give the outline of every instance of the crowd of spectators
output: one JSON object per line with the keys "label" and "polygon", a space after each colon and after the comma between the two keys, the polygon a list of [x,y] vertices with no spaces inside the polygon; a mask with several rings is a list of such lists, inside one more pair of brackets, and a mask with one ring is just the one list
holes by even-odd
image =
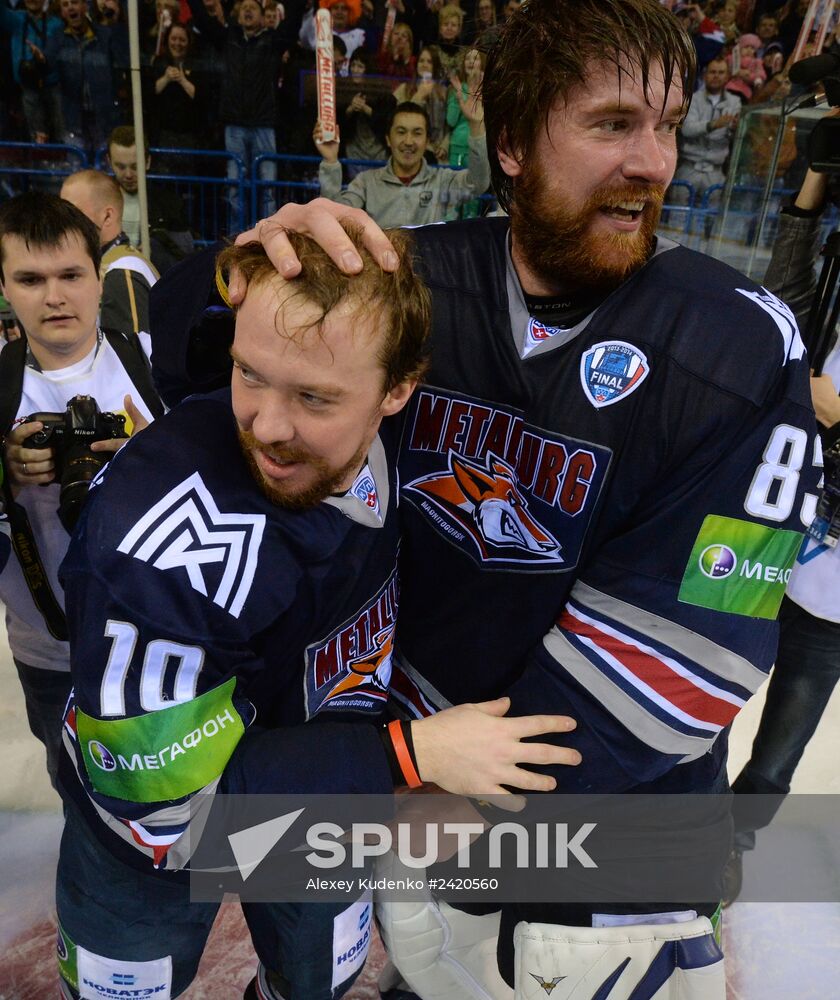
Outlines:
{"label": "crowd of spectators", "polygon": [[[690,183],[690,189],[676,185],[667,199],[673,204],[685,204],[691,196],[697,204],[709,188],[719,188],[726,179],[732,142],[743,107],[779,103],[793,92],[788,70],[797,54],[795,50],[809,6],[808,0],[708,0],[698,3],[675,2],[671,8],[692,37],[698,57],[698,84],[680,139],[680,160],[675,178]],[[763,121],[757,117],[746,138],[738,182],[757,183],[774,167],[771,158],[779,118],[774,115]],[[804,134],[797,143],[794,122],[788,121],[776,167],[779,178],[790,170],[789,187],[797,187],[806,166]],[[815,38],[809,38],[798,58],[814,55]],[[713,200],[720,201],[720,190],[713,192]]]}
{"label": "crowd of spectators", "polygon": [[[463,108],[481,85],[486,45],[499,22],[520,5],[518,0],[259,0],[139,0],[141,58],[147,143],[183,152],[162,155],[156,161],[157,172],[176,174],[214,173],[213,166],[194,167],[188,150],[224,150],[239,157],[248,177],[253,159],[264,154],[315,155],[311,133],[317,117],[314,15],[317,3],[330,9],[334,33],[341,160],[385,162],[389,155],[387,127],[397,105],[409,102],[421,108],[427,124],[426,163],[468,168],[470,125]],[[103,147],[114,127],[131,123],[126,0],[0,0],[0,85],[11,98],[0,105],[0,139],[72,143],[93,152]],[[698,84],[704,84],[707,66],[714,61],[713,85],[697,92],[705,134],[684,136],[679,176],[722,182],[737,121],[732,106],[782,100],[791,91],[787,73],[808,6],[807,0],[705,0],[696,4],[665,0],[692,36],[699,57]],[[262,162],[261,177],[316,180],[317,168],[290,161],[280,166],[270,158]],[[271,183],[265,185],[260,209],[264,215],[274,208]],[[368,163],[344,165],[343,182],[349,183]],[[238,217],[238,191],[230,187],[231,226]],[[474,200],[460,207],[460,215],[475,214],[479,208]],[[708,184],[698,184],[691,193],[698,201]],[[236,161],[229,160],[228,176],[237,175]]]}
{"label": "crowd of spectators", "polygon": [[[156,158],[158,172],[194,174],[188,150],[226,150],[242,158],[247,172],[254,157],[273,152],[313,156],[312,129],[318,114],[314,76],[314,12],[319,0],[139,0],[140,38],[145,124],[149,145],[186,151]],[[469,123],[462,109],[480,85],[484,57],[476,47],[518,3],[490,0],[393,0],[348,0],[320,0],[330,9],[334,32],[342,160],[384,161],[389,157],[385,130],[396,105],[412,101],[424,110],[428,123],[427,163],[468,167]],[[113,128],[131,123],[127,0],[0,0],[0,85],[11,98],[0,113],[0,140],[73,143],[92,154],[104,147]],[[264,162],[264,179],[277,177],[275,162]],[[343,178],[348,182],[362,167],[349,167]],[[272,208],[267,188],[265,210]]]}

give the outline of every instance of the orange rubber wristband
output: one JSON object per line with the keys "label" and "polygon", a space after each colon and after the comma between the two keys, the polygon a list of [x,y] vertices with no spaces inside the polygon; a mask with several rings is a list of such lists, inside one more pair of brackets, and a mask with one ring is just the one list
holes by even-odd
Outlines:
{"label": "orange rubber wristband", "polygon": [[405,740],[399,720],[393,720],[388,724],[387,728],[402,774],[409,788],[419,788],[423,783],[418,773]]}

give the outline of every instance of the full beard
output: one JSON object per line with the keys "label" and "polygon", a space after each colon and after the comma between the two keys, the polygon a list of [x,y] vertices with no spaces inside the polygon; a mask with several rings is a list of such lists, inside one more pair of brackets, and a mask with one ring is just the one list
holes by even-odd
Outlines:
{"label": "full beard", "polygon": [[[532,167],[526,170],[517,181],[510,215],[513,238],[527,266],[551,289],[569,286],[582,294],[602,295],[612,291],[648,260],[655,246],[657,228],[665,193],[665,188],[630,184],[597,189],[578,211],[571,210],[551,193],[539,169]],[[615,205],[620,202],[644,202],[640,228],[635,232],[591,232],[589,227],[604,205]]]}
{"label": "full beard", "polygon": [[[366,456],[367,446],[363,445],[344,466],[335,470],[322,460],[300,450],[275,443],[269,446],[257,441],[252,433],[239,428],[238,433],[240,446],[253,477],[264,496],[272,503],[285,509],[299,511],[310,509],[330,496],[343,492],[343,484],[349,476],[360,469]],[[285,484],[266,479],[254,456],[255,449],[267,452],[272,458],[280,462],[302,462],[315,472],[315,478],[309,486],[296,489]]]}

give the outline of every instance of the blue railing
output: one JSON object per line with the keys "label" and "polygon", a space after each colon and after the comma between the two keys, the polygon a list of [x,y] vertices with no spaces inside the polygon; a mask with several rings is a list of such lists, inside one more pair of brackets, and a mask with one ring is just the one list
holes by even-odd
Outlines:
{"label": "blue railing", "polygon": [[[184,206],[187,223],[201,246],[252,226],[263,214],[263,209],[292,202],[302,203],[318,195],[320,189],[317,178],[320,157],[313,155],[266,154],[255,158],[249,174],[241,157],[217,150],[189,150],[166,147],[151,147],[152,169],[148,179],[155,185],[173,187]],[[84,149],[71,145],[0,142],[0,200],[31,188],[58,191],[65,176],[91,165]],[[675,180],[670,191],[685,191],[685,195],[664,204],[663,223],[689,237],[709,238],[719,225],[722,213],[719,203],[723,185],[712,185],[697,201],[695,188],[687,181]],[[735,184],[726,214],[731,235],[747,243],[755,238],[761,186]],[[772,234],[782,197],[791,194],[786,188],[773,191],[776,202],[768,218],[770,229],[764,235]],[[837,227],[838,209],[830,208],[822,219],[825,233]],[[345,169],[380,167],[380,161],[342,160]],[[95,153],[93,164],[98,169],[107,169],[106,151],[103,147]],[[481,196],[482,208],[496,206],[492,195]]]}
{"label": "blue railing", "polygon": [[57,194],[64,178],[70,174],[88,167],[89,163],[86,152],[77,146],[66,144],[40,144],[0,141],[0,197],[8,197],[33,189],[52,191]]}

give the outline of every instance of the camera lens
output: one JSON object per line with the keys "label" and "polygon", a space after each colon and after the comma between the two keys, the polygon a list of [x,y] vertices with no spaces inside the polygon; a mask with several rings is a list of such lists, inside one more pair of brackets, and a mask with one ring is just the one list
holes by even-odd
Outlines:
{"label": "camera lens", "polygon": [[101,456],[86,449],[82,452],[68,458],[61,483],[58,513],[59,520],[69,534],[74,528],[86,499],[90,483],[111,457],[107,452]]}

